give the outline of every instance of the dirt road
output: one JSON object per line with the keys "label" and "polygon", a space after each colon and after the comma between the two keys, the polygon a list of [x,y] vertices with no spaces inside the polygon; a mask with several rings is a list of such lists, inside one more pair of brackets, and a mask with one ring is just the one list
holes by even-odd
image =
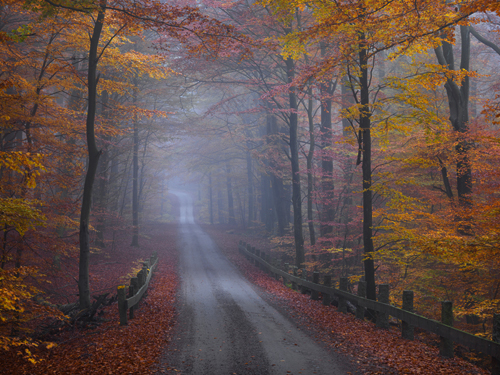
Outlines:
{"label": "dirt road", "polygon": [[162,361],[176,369],[178,373],[203,375],[222,374],[347,374],[348,364],[343,364],[339,356],[334,356],[321,347],[260,297],[254,289],[219,251],[208,235],[194,222],[192,201],[188,193],[176,192],[181,205],[179,241],[181,288],[179,319],[177,333]]}

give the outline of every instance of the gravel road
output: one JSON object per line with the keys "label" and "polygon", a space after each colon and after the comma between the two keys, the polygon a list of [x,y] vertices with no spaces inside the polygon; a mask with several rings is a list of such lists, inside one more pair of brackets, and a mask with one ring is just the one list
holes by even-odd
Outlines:
{"label": "gravel road", "polygon": [[192,200],[188,194],[181,192],[174,192],[180,202],[180,232],[178,242],[180,253],[180,269],[181,285],[179,309],[179,324],[174,338],[163,357],[162,363],[176,369],[175,373],[203,375],[259,374],[346,374],[350,367],[346,360],[325,350],[259,296],[252,285],[242,277],[238,270],[218,251],[217,247],[207,234],[194,222]]}

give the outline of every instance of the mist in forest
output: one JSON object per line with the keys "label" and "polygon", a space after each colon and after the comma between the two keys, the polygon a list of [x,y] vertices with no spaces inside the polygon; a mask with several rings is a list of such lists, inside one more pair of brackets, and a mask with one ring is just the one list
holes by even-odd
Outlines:
{"label": "mist in forest", "polygon": [[[269,242],[277,259],[300,269],[366,282],[366,298],[376,300],[378,284],[391,284],[391,291],[418,290],[426,297],[416,302],[420,310],[436,315],[438,301],[453,300],[459,318],[474,326],[492,326],[491,315],[499,309],[500,261],[499,215],[500,109],[500,16],[497,2],[469,0],[459,7],[443,2],[430,4],[426,1],[364,4],[355,2],[211,1],[134,2],[133,11],[125,1],[3,1],[0,5],[0,128],[2,132],[0,149],[1,287],[10,293],[0,303],[0,343],[6,348],[15,348],[19,339],[29,345],[38,341],[26,328],[36,316],[56,316],[57,305],[69,305],[92,313],[94,291],[114,287],[119,277],[93,274],[99,264],[137,262],[147,256],[140,247],[153,237],[154,226],[189,224],[240,236],[252,235]],[[180,202],[189,202],[189,209],[180,209]]]}

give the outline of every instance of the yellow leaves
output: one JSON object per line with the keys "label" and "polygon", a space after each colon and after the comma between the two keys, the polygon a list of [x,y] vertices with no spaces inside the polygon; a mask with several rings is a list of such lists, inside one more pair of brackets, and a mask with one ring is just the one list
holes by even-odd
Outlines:
{"label": "yellow leaves", "polygon": [[28,361],[33,364],[37,364],[37,360],[32,356],[31,352],[27,349],[25,349],[25,353],[26,351]]}
{"label": "yellow leaves", "polygon": [[126,52],[122,52],[119,48],[111,46],[107,49],[102,61],[103,69],[118,82],[132,82],[135,77],[140,78],[148,78],[158,80],[165,79],[175,72],[172,69],[168,68],[166,58],[160,54],[153,54],[141,53],[133,50]]}
{"label": "yellow leaves", "polygon": [[[35,207],[41,205],[41,202],[20,198],[0,198],[0,221],[4,225],[12,227],[22,236],[29,229],[33,229],[37,226],[43,225],[45,221],[45,216]],[[0,151],[0,166],[23,175],[26,188],[36,188],[36,183],[35,178],[40,175],[40,171],[46,170],[40,161],[44,158],[39,154],[34,154],[19,152],[10,152]]]}
{"label": "yellow leaves", "polygon": [[38,226],[43,226],[46,220],[46,218],[40,210],[34,206],[42,204],[38,201],[19,198],[0,198],[0,222],[5,225],[13,227],[22,237],[28,229],[34,229]]}
{"label": "yellow leaves", "polygon": [[327,248],[325,249],[321,249],[333,254],[344,253],[349,253],[354,251],[353,249],[349,248]]}
{"label": "yellow leaves", "polygon": [[281,56],[285,59],[291,58],[294,60],[298,60],[309,54],[306,49],[306,46],[301,40],[298,33],[289,33],[281,37],[276,38],[282,48]]}
{"label": "yellow leaves", "polygon": [[24,276],[29,274],[33,276],[37,273],[33,268],[21,267],[21,268],[6,270],[0,268],[0,320],[4,322],[10,319],[13,312],[20,313],[24,312],[25,310],[21,302],[32,297],[38,290],[32,287],[28,287],[23,280]]}
{"label": "yellow leaves", "polygon": [[137,259],[132,266],[130,272],[126,275],[121,277],[121,280],[128,282],[131,278],[136,277],[138,272],[142,270],[144,260],[142,259]]}
{"label": "yellow leaves", "polygon": [[43,158],[42,155],[19,152],[10,152],[0,151],[0,166],[22,174],[25,180],[26,187],[32,189],[36,187],[36,183],[35,178],[40,175],[41,170],[45,171],[45,167],[40,163]]}
{"label": "yellow leaves", "polygon": [[122,55],[124,61],[128,64],[129,68],[134,70],[138,72],[140,76],[145,76],[154,79],[158,80],[165,79],[170,75],[175,72],[171,69],[166,67],[167,62],[165,58],[158,54],[152,55],[139,53],[135,51],[130,51],[123,54]]}

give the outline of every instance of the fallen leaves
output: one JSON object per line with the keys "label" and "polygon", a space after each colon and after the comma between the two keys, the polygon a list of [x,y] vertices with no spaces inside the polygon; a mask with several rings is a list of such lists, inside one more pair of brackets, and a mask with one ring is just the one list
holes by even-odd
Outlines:
{"label": "fallen leaves", "polygon": [[[139,309],[134,311],[135,318],[130,320],[128,326],[119,326],[117,303],[113,304],[106,312],[107,321],[94,330],[77,330],[69,332],[59,338],[61,342],[54,348],[38,347],[35,354],[42,360],[35,366],[14,356],[1,355],[2,374],[28,374],[32,375],[43,374],[143,374],[157,362],[165,342],[171,340],[171,331],[175,322],[175,305],[178,280],[176,271],[177,265],[177,256],[173,238],[176,238],[176,225],[159,225],[151,229],[150,240],[144,240],[140,252],[152,253],[157,250],[159,257],[159,263],[145,298],[139,305]],[[136,248],[121,248],[122,251],[138,252]]]}
{"label": "fallen leaves", "polygon": [[401,338],[399,330],[394,328],[390,330],[380,329],[370,322],[357,320],[353,315],[339,313],[335,307],[331,306],[327,307],[322,305],[321,301],[312,301],[308,296],[294,291],[288,288],[251,264],[245,257],[238,253],[237,246],[239,238],[221,233],[213,233],[212,237],[231,262],[236,265],[249,280],[263,289],[266,293],[264,298],[269,299],[273,305],[290,316],[300,327],[309,329],[312,334],[323,341],[326,345],[350,356],[363,373],[370,374],[389,374],[393,373],[410,374],[487,374],[488,372],[460,358],[447,359],[440,356],[438,347],[432,347],[418,339],[411,341]]}

